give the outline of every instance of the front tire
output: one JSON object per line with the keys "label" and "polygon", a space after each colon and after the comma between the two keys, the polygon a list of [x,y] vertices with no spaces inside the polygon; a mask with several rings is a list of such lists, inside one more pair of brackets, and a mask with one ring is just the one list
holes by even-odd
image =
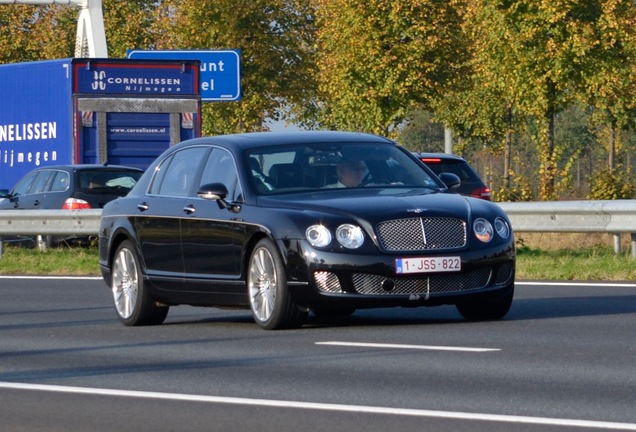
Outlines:
{"label": "front tire", "polygon": [[509,286],[507,291],[502,295],[495,297],[489,297],[477,300],[459,303],[455,306],[462,317],[470,321],[492,321],[502,319],[508,312],[511,306],[514,294],[514,283]]}
{"label": "front tire", "polygon": [[115,308],[120,321],[127,326],[157,325],[163,323],[169,311],[169,306],[158,306],[148,293],[143,281],[139,261],[132,242],[125,240],[118,248],[114,256],[111,269],[111,286]]}
{"label": "front tire", "polygon": [[268,239],[262,239],[256,245],[250,259],[247,274],[247,282],[249,301],[253,317],[256,323],[261,327],[268,330],[300,327],[307,316],[307,312],[301,311],[292,300],[287,285],[285,269],[281,258],[273,242]]}

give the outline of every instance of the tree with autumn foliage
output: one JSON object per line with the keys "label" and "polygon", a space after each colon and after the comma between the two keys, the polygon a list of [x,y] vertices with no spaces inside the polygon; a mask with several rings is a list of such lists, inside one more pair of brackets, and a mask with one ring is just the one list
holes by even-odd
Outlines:
{"label": "tree with autumn foliage", "polygon": [[[79,10],[76,6],[60,5],[4,5],[0,6],[0,62],[5,63],[67,58],[74,57]],[[120,58],[125,56],[126,49],[137,46],[150,44],[152,40],[150,29],[153,19],[156,2],[147,0],[102,0],[105,30],[109,48],[109,57]]]}
{"label": "tree with autumn foliage", "polygon": [[0,6],[0,63],[9,63],[72,57],[74,52],[77,12],[75,8],[64,6],[4,5]]}
{"label": "tree with autumn foliage", "polygon": [[466,10],[466,31],[472,38],[475,55],[474,68],[482,83],[485,76],[496,89],[495,96],[506,101],[505,111],[500,112],[502,118],[520,117],[521,121],[510,120],[509,124],[525,124],[532,133],[538,161],[538,176],[541,180],[539,194],[540,199],[554,199],[556,195],[556,182],[564,177],[571,160],[562,161],[563,149],[555,140],[555,117],[574,101],[583,81],[581,64],[587,61],[590,27],[598,18],[594,3],[586,0],[531,0],[503,1],[475,0]]}
{"label": "tree with autumn foliage", "polygon": [[[574,162],[581,152],[596,161],[602,148],[607,152],[608,175],[596,178],[614,179],[621,165],[615,160],[636,146],[626,135],[636,117],[636,10],[632,0],[283,0],[103,0],[105,26],[110,57],[123,57],[127,49],[241,49],[242,101],[204,103],[204,134],[266,130],[268,120],[287,120],[303,127],[365,131],[396,137],[403,131],[413,132],[419,121],[416,113],[431,112],[435,121],[452,128],[462,148],[487,149],[494,158],[503,157],[501,198],[557,199],[568,185]],[[74,6],[0,5],[0,63],[71,57],[74,52],[77,10]],[[571,115],[574,107],[591,119],[590,130],[596,134],[597,143],[559,136],[558,120]],[[598,164],[587,160],[588,172]]]}
{"label": "tree with autumn foliage", "polygon": [[456,0],[442,2],[431,0],[412,1],[372,0],[316,0],[317,33],[318,95],[321,108],[321,125],[327,128],[364,131],[387,135],[395,135],[410,109],[419,106],[427,107],[431,98],[441,92],[445,86],[458,78],[460,72],[456,67],[464,53],[465,45],[457,41],[460,35],[460,17],[457,9],[462,3]]}
{"label": "tree with autumn foliage", "polygon": [[[238,102],[204,103],[204,134],[212,134],[264,130],[267,120],[287,120],[310,127],[315,123],[316,112],[313,58],[314,46],[314,19],[309,0],[165,0],[160,2],[141,0],[103,0],[103,12],[109,56],[113,58],[124,58],[127,49],[241,49],[241,65],[242,100]],[[73,6],[60,6],[0,5],[0,61],[7,63],[72,57],[74,53],[77,15],[79,10]]]}
{"label": "tree with autumn foliage", "polygon": [[598,18],[590,30],[591,44],[588,55],[589,61],[581,65],[583,72],[583,84],[580,96],[583,102],[594,108],[592,119],[593,123],[605,143],[608,154],[608,170],[613,171],[616,166],[615,158],[617,150],[620,146],[620,132],[629,126],[633,126],[636,115],[636,65],[636,8],[631,0],[610,0],[599,3]]}
{"label": "tree with autumn foliage", "polygon": [[[560,112],[582,100],[596,109],[596,118],[612,130],[626,126],[634,95],[633,59],[634,11],[633,2],[622,0],[589,1],[585,0],[475,0],[466,4],[464,19],[464,33],[471,52],[469,63],[471,72],[464,86],[437,105],[436,115],[450,123],[461,134],[482,139],[490,135],[496,148],[507,153],[503,179],[515,176],[509,161],[514,134],[529,133],[535,142],[540,199],[555,199],[567,185],[576,153],[555,140],[555,120]],[[510,189],[509,183],[504,181],[505,188]]]}
{"label": "tree with autumn foliage", "polygon": [[153,47],[159,49],[241,49],[241,80],[242,98],[240,102],[226,102],[206,103],[204,107],[204,134],[213,134],[264,130],[267,120],[291,120],[297,123],[311,125],[315,116],[314,82],[315,78],[313,55],[314,20],[310,0],[163,0],[161,4],[155,27],[157,38]]}

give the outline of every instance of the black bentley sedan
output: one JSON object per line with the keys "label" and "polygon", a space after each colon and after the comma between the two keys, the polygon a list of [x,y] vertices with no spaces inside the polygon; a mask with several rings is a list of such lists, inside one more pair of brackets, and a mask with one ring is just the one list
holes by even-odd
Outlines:
{"label": "black bentley sedan", "polygon": [[348,132],[307,132],[255,133],[208,137],[185,141],[167,150],[153,163],[127,196],[111,202],[104,207],[100,230],[100,266],[104,279],[112,290],[115,308],[120,320],[128,326],[159,324],[165,320],[170,306],[181,305],[251,308],[255,322],[264,329],[301,327],[309,311],[317,315],[348,315],[361,308],[434,306],[452,303],[467,320],[497,320],[507,315],[513,299],[515,268],[515,247],[510,223],[504,212],[493,203],[448,192],[460,180],[450,173],[438,177],[426,168],[412,154],[389,139],[373,135]]}

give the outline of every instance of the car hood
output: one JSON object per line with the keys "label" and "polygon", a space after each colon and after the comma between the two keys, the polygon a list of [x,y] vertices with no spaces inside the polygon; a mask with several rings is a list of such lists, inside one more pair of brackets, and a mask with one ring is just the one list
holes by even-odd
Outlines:
{"label": "car hood", "polygon": [[316,212],[358,219],[364,219],[372,223],[385,220],[422,216],[444,216],[455,217],[467,220],[471,218],[471,199],[452,193],[433,193],[429,191],[415,190],[379,190],[367,189],[369,190],[339,191],[323,191],[315,193],[299,194],[292,194],[270,197],[259,197],[259,206],[270,207],[281,209],[292,209],[305,212]]}

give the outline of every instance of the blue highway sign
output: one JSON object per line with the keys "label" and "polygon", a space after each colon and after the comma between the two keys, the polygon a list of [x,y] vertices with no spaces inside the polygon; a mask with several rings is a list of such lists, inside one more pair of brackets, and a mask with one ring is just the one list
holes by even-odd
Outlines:
{"label": "blue highway sign", "polygon": [[200,92],[202,101],[237,101],[241,99],[240,78],[240,50],[127,50],[127,58],[132,59],[175,60],[197,60],[201,61],[200,70]]}

